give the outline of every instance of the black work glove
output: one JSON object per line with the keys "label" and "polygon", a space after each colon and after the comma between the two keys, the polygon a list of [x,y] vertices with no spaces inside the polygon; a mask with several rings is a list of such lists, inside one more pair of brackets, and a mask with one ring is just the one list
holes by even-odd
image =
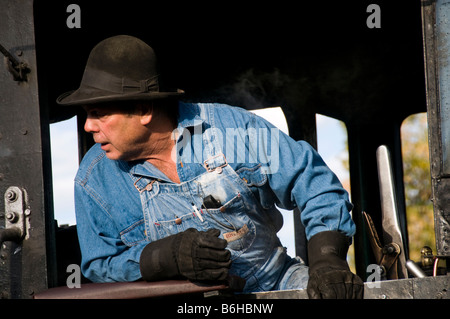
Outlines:
{"label": "black work glove", "polygon": [[227,242],[226,240],[218,238],[220,231],[216,229],[210,229],[205,232],[190,228],[183,232],[153,242],[144,247],[140,259],[140,270],[143,279],[147,281],[153,281],[169,279],[181,276],[191,280],[225,280],[228,274],[228,270],[231,264],[231,255],[230,251],[226,250]]}
{"label": "black work glove", "polygon": [[364,286],[362,280],[356,275],[351,272],[346,261],[346,257],[349,245],[349,238],[343,234],[336,231],[323,231],[312,236],[308,243],[309,277],[307,288],[307,292],[310,299],[341,299],[362,298]]}

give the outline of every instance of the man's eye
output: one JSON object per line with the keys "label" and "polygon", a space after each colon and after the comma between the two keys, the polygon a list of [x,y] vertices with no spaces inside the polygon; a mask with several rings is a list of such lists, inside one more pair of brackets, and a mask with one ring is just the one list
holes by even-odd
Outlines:
{"label": "man's eye", "polygon": [[99,110],[91,110],[90,112],[90,116],[96,118],[100,118],[106,115],[106,113]]}

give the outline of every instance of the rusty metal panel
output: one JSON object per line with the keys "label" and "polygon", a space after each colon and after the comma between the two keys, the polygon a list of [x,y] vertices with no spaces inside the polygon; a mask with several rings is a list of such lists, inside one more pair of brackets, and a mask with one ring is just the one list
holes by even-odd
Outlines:
{"label": "rusty metal panel", "polygon": [[428,127],[429,133],[430,164],[432,183],[432,198],[434,209],[434,215],[437,255],[450,256],[450,213],[449,209],[450,165],[450,61],[450,36],[447,31],[450,26],[450,1],[446,0],[431,1],[427,0],[422,0],[422,25],[424,45],[427,103]]}
{"label": "rusty metal panel", "polygon": [[371,286],[365,283],[364,294],[364,299],[414,299],[414,293],[413,288],[414,286],[412,280],[408,279],[402,279],[398,280],[390,280],[378,282],[378,287],[374,281],[373,286]]}
{"label": "rusty metal panel", "polygon": [[450,285],[450,276],[440,276],[436,277],[428,277],[420,279],[413,279],[414,287],[414,299],[450,299],[450,293],[449,289]]}
{"label": "rusty metal panel", "polygon": [[435,29],[438,78],[438,88],[440,103],[441,127],[442,151],[443,158],[442,159],[442,173],[446,175],[450,175],[450,35],[448,31],[450,28],[450,0],[438,0],[436,3],[435,21],[436,25]]}
{"label": "rusty metal panel", "polygon": [[[448,288],[450,284],[450,276],[436,276],[438,277],[414,278],[395,280],[391,280],[365,283],[364,292],[364,299],[450,299],[450,292]],[[308,299],[306,289],[301,290],[291,290],[264,292],[242,295],[243,298],[252,299]]]}
{"label": "rusty metal panel", "polygon": [[225,292],[229,287],[224,284],[211,285],[193,282],[186,280],[166,280],[168,281],[150,282],[141,281],[137,282],[96,283],[90,283],[82,285],[77,289],[72,289],[65,286],[53,288],[39,294],[35,295],[35,299],[131,299],[150,298],[163,297],[177,295],[179,296],[187,294],[199,294],[217,291]]}
{"label": "rusty metal panel", "polygon": [[30,213],[27,237],[21,243],[7,242],[2,245],[0,253],[0,298],[31,298],[33,294],[47,288],[49,283],[47,252],[50,242],[46,240],[48,226],[54,218],[47,212],[50,205],[51,185],[44,183],[44,176],[48,176],[50,162],[43,159],[49,154],[48,142],[42,144],[42,140],[48,140],[48,125],[43,111],[39,106],[39,101],[34,31],[33,8],[33,1],[29,0],[12,1],[8,0],[0,0],[0,45],[19,61],[26,64],[28,71],[25,78],[20,82],[9,70],[10,60],[0,54],[0,208],[0,229],[5,226],[5,217],[3,212],[5,193],[9,187],[16,186],[25,190],[28,195]]}

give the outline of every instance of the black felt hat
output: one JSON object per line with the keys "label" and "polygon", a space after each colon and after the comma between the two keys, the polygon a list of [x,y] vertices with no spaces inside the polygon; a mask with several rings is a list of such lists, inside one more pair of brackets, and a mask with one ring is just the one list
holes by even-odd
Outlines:
{"label": "black felt hat", "polygon": [[115,101],[140,100],[151,100],[173,98],[179,98],[185,93],[181,90],[169,91],[160,91],[159,78],[155,53],[151,47],[141,40],[132,36],[120,35],[103,40],[93,48],[89,56],[80,86],[77,90],[64,93],[57,98],[57,103],[61,105],[82,105]]}

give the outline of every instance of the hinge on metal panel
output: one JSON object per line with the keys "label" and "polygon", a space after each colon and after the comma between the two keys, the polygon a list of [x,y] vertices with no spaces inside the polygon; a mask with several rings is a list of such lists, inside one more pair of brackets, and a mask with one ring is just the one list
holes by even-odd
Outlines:
{"label": "hinge on metal panel", "polygon": [[0,229],[0,247],[6,241],[12,241],[18,243],[27,238],[27,228],[28,222],[27,220],[31,212],[27,204],[28,200],[26,190],[13,186],[8,188],[4,195],[5,205],[5,228]]}

